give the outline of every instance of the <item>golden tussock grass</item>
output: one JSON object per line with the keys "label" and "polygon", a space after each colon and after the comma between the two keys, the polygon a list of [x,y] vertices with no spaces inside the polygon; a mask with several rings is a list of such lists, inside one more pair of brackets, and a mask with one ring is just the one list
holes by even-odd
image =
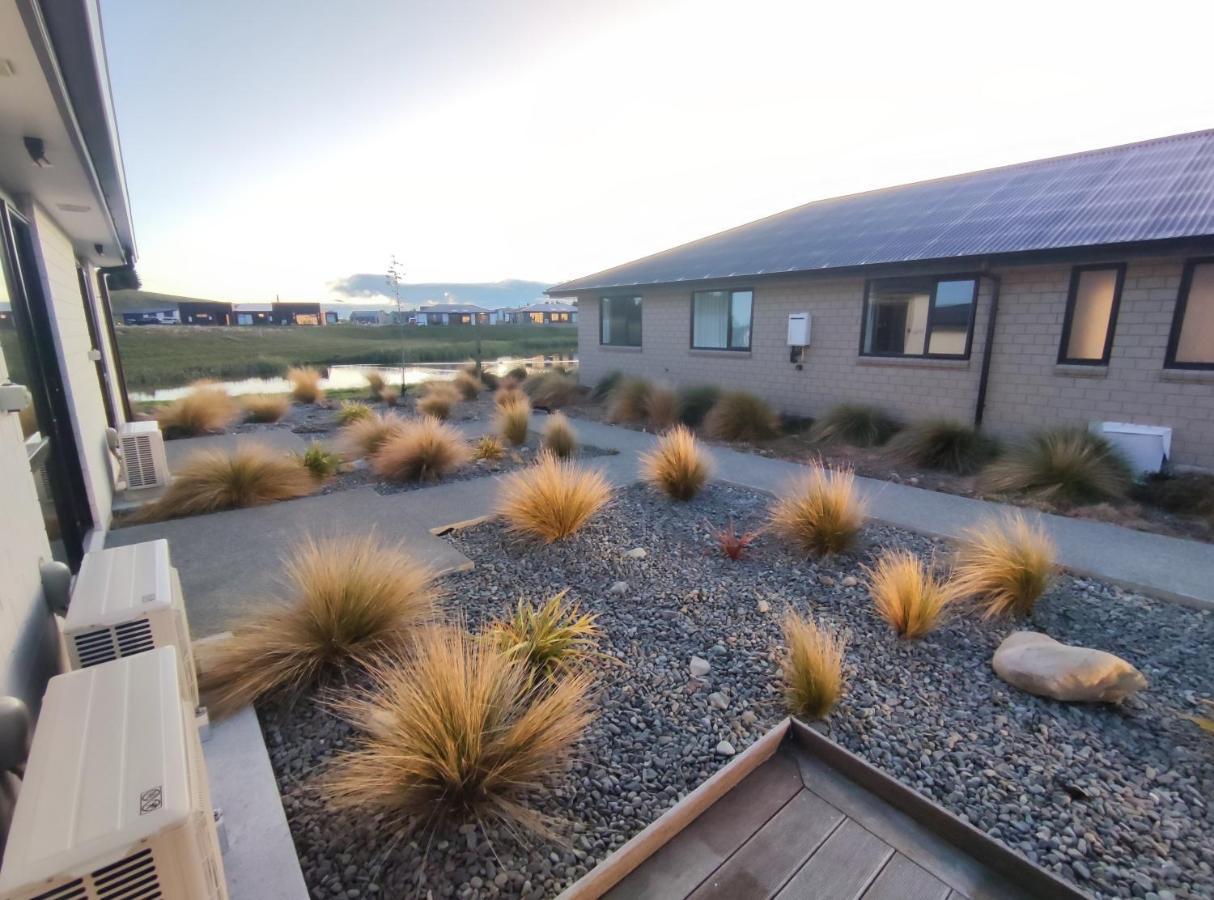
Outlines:
{"label": "golden tussock grass", "polygon": [[530,422],[531,406],[526,394],[520,393],[504,405],[499,405],[493,419],[494,429],[503,439],[515,446],[522,446],[526,441]]}
{"label": "golden tussock grass", "polygon": [[337,414],[337,419],[340,425],[345,426],[354,422],[373,418],[374,410],[365,403],[356,401],[342,401]]}
{"label": "golden tussock grass", "polygon": [[420,414],[446,420],[454,407],[461,401],[461,394],[453,383],[446,381],[433,381],[427,383],[422,390],[422,394],[416,403],[417,410]]}
{"label": "golden tussock grass", "polygon": [[376,371],[372,371],[365,376],[368,383],[368,392],[370,397],[375,398],[379,398],[386,385],[385,377],[380,373]]}
{"label": "golden tussock grass", "polygon": [[434,417],[424,416],[417,419],[407,420],[379,446],[370,460],[373,471],[382,477],[401,482],[439,479],[465,465],[471,458],[471,450],[456,429]]}
{"label": "golden tussock grass", "polygon": [[507,522],[507,530],[550,543],[570,536],[583,527],[611,498],[611,487],[599,471],[584,469],[571,462],[561,460],[549,453],[542,452],[536,465],[509,475],[502,480],[495,511]]}
{"label": "golden tussock grass", "polygon": [[677,393],[670,385],[656,384],[650,388],[646,403],[646,421],[649,427],[655,431],[661,431],[671,427],[679,420],[680,401]]}
{"label": "golden tussock grass", "polygon": [[883,552],[873,567],[865,567],[869,583],[869,590],[878,614],[889,623],[900,637],[913,639],[926,635],[936,627],[949,604],[957,597],[956,591],[946,579],[940,578],[912,552],[901,550]]}
{"label": "golden tussock grass", "polygon": [[783,632],[786,650],[781,662],[785,701],[790,714],[803,719],[814,720],[825,718],[836,705],[843,692],[843,677],[842,666],[847,642],[845,637],[789,610],[783,623]]}
{"label": "golden tussock grass", "polygon": [[503,383],[501,387],[494,393],[494,402],[497,408],[501,408],[517,404],[521,401],[531,403],[527,396],[517,384],[509,383]]}
{"label": "golden tussock grass", "polygon": [[321,403],[325,395],[321,388],[322,374],[319,370],[309,366],[302,367],[292,367],[288,370],[287,377],[292,386],[291,394],[297,402],[309,404]]}
{"label": "golden tussock grass", "polygon": [[954,587],[960,596],[969,598],[981,608],[985,618],[1004,616],[1024,617],[1030,615],[1036,603],[1052,582],[1057,570],[1055,545],[1040,524],[1032,524],[1019,512],[992,519],[966,532],[960,539],[954,571]]}
{"label": "golden tussock grass", "polygon": [[703,428],[705,434],[714,439],[721,440],[754,442],[775,437],[779,432],[779,420],[775,413],[765,401],[750,393],[737,391],[722,394],[704,417]]}
{"label": "golden tussock grass", "polygon": [[474,374],[461,370],[455,375],[452,384],[464,400],[475,400],[485,388],[484,383]]}
{"label": "golden tussock grass", "polygon": [[358,418],[339,430],[338,445],[343,454],[350,457],[370,456],[390,437],[399,432],[404,423],[403,419],[392,411]]}
{"label": "golden tussock grass", "polygon": [[505,449],[500,438],[491,434],[484,434],[472,446],[473,459],[495,461],[501,459],[505,454]]}
{"label": "golden tussock grass", "polygon": [[389,386],[382,389],[379,393],[379,400],[384,403],[386,407],[394,407],[399,404],[401,397],[401,392],[398,388]]}
{"label": "golden tussock grass", "polygon": [[646,379],[633,377],[626,377],[619,380],[610,390],[607,395],[606,414],[609,421],[615,423],[633,423],[637,424],[646,422],[648,417],[648,403],[651,385]]}
{"label": "golden tussock grass", "polygon": [[781,493],[770,512],[770,525],[773,532],[791,542],[804,553],[823,556],[847,550],[855,543],[866,521],[867,508],[856,492],[853,473],[848,470],[827,469],[819,464],[809,466],[808,473]]}
{"label": "golden tussock grass", "polygon": [[523,382],[522,388],[530,398],[534,405],[548,409],[556,409],[570,404],[577,398],[579,387],[577,379],[563,372],[557,371],[547,371],[532,375]]}
{"label": "golden tussock grass", "polygon": [[218,644],[209,654],[201,685],[212,713],[222,715],[272,695],[294,696],[319,684],[328,675],[349,665],[368,666],[387,655],[400,653],[437,618],[440,595],[434,584],[434,573],[395,546],[382,543],[372,535],[321,540],[306,537],[286,560],[281,594],[231,624],[232,637]]}
{"label": "golden tussock grass", "polygon": [[157,410],[155,416],[166,437],[193,436],[224,431],[239,416],[240,410],[236,401],[222,388],[206,383],[197,383],[187,394]]}
{"label": "golden tussock grass", "polygon": [[268,394],[244,395],[240,400],[247,421],[261,423],[274,423],[282,419],[290,411],[290,399],[284,395]]}
{"label": "golden tussock grass", "polygon": [[371,688],[339,704],[338,710],[364,733],[359,746],[336,757],[322,784],[326,795],[335,807],[383,817],[383,827],[406,833],[449,823],[475,821],[552,836],[552,819],[532,807],[529,800],[546,789],[571,765],[576,745],[592,719],[588,698],[591,682],[586,674],[571,674],[556,681],[533,684],[528,666],[455,628],[432,629],[416,642],[410,657],[373,667]]}
{"label": "golden tussock grass", "polygon": [[571,458],[578,450],[578,435],[576,430],[565,415],[559,412],[553,412],[547,418],[541,436],[541,446],[560,458]]}
{"label": "golden tussock grass", "polygon": [[538,606],[522,598],[507,617],[494,620],[485,631],[484,639],[509,658],[524,661],[536,677],[551,680],[578,667],[596,653],[600,634],[595,615],[582,612],[578,604],[566,602],[567,590],[562,590]]}
{"label": "golden tussock grass", "polygon": [[678,425],[662,435],[654,449],[642,455],[640,461],[642,478],[673,499],[687,502],[696,496],[711,476],[712,470],[711,458],[701,448],[693,433],[686,426]]}

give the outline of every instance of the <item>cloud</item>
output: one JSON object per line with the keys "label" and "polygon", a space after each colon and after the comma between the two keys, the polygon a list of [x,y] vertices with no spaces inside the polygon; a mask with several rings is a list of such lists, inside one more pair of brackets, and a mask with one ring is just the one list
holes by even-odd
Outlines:
{"label": "cloud", "polygon": [[[497,282],[438,282],[400,285],[401,300],[410,304],[467,303],[493,308],[521,306],[543,299],[543,292],[549,285],[543,282],[513,279]],[[391,300],[395,298],[382,273],[356,273],[331,282],[329,286],[333,293],[345,298]]]}

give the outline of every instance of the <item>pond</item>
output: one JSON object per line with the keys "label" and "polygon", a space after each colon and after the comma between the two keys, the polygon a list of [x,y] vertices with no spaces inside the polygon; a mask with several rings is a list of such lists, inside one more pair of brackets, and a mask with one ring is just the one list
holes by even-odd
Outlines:
{"label": "pond", "polygon": [[[369,373],[378,372],[389,385],[413,385],[433,380],[450,379],[467,361],[389,366],[367,365],[336,365],[328,367],[321,387],[330,391],[356,390],[365,386]],[[523,358],[505,357],[483,363],[485,371],[500,376],[521,365],[530,372],[550,368],[556,365],[576,368],[577,360],[570,357],[542,356]],[[252,378],[215,382],[231,395],[287,393],[291,390],[290,382],[284,377]],[[191,391],[190,385],[150,390],[130,392],[130,399],[135,402],[165,402],[178,399]]]}

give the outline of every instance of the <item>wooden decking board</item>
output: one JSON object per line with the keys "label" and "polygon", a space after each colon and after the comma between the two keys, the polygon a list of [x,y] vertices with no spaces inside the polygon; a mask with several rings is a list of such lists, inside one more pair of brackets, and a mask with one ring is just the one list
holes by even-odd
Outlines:
{"label": "wooden decking board", "polygon": [[706,900],[710,898],[759,900],[773,896],[845,819],[840,812],[812,793],[802,790],[795,796],[690,895],[693,900]]}
{"label": "wooden decking board", "polygon": [[818,900],[825,897],[834,900],[859,900],[894,853],[890,846],[850,819],[843,823],[797,872],[777,896],[778,900]]}
{"label": "wooden decking board", "polygon": [[684,898],[754,834],[795,795],[802,790],[802,781],[794,761],[786,753],[778,753],[753,772],[612,889],[606,896],[613,898]]}
{"label": "wooden decking board", "polygon": [[900,853],[895,853],[863,896],[863,900],[947,900],[950,895],[958,897],[946,884]]}

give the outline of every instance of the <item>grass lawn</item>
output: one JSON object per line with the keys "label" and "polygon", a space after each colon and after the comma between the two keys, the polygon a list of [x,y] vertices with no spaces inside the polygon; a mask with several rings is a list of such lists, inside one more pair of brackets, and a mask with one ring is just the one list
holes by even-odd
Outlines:
{"label": "grass lawn", "polygon": [[[116,331],[128,387],[135,390],[183,385],[200,378],[232,379],[283,375],[290,365],[376,364],[391,365],[401,362],[402,332],[399,327],[336,326],[314,327],[116,326]],[[529,356],[573,353],[577,344],[576,326],[493,325],[480,327],[482,353],[487,360],[503,356]],[[471,327],[406,327],[403,336],[406,363],[459,361],[473,357],[476,347],[476,330]]]}

